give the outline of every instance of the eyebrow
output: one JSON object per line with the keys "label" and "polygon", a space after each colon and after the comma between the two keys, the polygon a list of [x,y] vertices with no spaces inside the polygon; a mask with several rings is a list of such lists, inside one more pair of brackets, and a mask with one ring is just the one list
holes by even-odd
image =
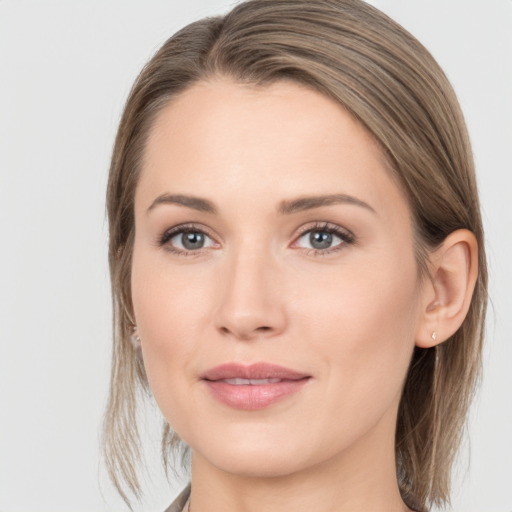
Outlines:
{"label": "eyebrow", "polygon": [[[278,211],[280,214],[287,215],[312,209],[338,204],[349,204],[362,207],[376,214],[374,209],[367,203],[350,195],[342,194],[330,194],[328,195],[323,195],[302,197],[294,200],[282,201],[279,206]],[[218,210],[212,202],[206,199],[193,196],[177,194],[177,195],[165,193],[159,196],[154,200],[147,210],[147,214],[158,205],[167,204],[174,204],[212,214],[217,214]]]}
{"label": "eyebrow", "polygon": [[186,195],[180,195],[162,194],[154,200],[147,210],[147,214],[157,206],[163,204],[174,204],[183,206],[203,212],[214,214],[217,214],[217,209],[211,201],[205,199]]}
{"label": "eyebrow", "polygon": [[303,197],[293,200],[280,202],[279,213],[284,214],[291,214],[312,209],[338,204],[349,204],[362,207],[374,213],[377,213],[370,205],[363,201],[352,196],[344,194],[331,194],[327,195],[323,195]]}

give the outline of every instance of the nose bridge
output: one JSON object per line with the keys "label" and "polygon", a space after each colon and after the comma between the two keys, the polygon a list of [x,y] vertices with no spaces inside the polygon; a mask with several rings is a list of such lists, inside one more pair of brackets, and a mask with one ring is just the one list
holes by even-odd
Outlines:
{"label": "nose bridge", "polygon": [[219,301],[217,316],[217,326],[223,333],[232,335],[241,339],[249,339],[261,336],[271,336],[283,331],[286,322],[283,305],[278,292],[279,282],[278,276],[279,272],[278,265],[272,255],[269,247],[254,240],[244,240],[233,248],[226,260],[224,268],[220,276],[222,283],[222,291]]}

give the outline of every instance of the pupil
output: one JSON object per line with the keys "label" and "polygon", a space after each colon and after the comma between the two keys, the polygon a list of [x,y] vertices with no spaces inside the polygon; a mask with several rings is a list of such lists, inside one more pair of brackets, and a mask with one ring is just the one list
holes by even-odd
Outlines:
{"label": "pupil", "polygon": [[325,249],[330,247],[332,243],[332,234],[327,232],[315,231],[310,234],[310,242],[312,246],[316,249]]}
{"label": "pupil", "polygon": [[195,233],[192,232],[188,233],[184,233],[182,236],[182,243],[185,248],[189,250],[198,249],[203,247],[204,243],[204,235],[201,233]]}

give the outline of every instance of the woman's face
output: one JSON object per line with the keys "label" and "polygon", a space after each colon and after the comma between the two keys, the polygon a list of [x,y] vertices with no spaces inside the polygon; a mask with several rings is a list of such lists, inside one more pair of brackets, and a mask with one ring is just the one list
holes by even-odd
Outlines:
{"label": "woman's face", "polygon": [[379,149],[363,128],[338,105],[316,92],[287,81],[258,89],[220,79],[194,85],[163,109],[151,130],[135,199],[136,230],[132,274],[133,304],[149,383],[162,412],[178,435],[192,448],[194,460],[231,473],[256,476],[285,475],[324,463],[362,456],[375,457],[379,451],[393,454],[396,414],[421,315],[421,286],[414,257],[412,223],[406,201],[387,168]]}

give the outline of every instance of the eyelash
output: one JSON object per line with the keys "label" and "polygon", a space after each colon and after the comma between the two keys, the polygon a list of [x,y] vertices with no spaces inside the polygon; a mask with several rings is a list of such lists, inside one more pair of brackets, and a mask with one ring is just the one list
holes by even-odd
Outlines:
{"label": "eyelash", "polygon": [[183,224],[174,227],[164,232],[162,236],[158,240],[158,245],[174,255],[193,257],[201,255],[204,251],[204,249],[200,249],[192,251],[183,250],[175,247],[168,243],[173,237],[180,234],[193,233],[199,233],[205,235],[213,240],[213,236],[210,235],[207,230],[194,224]]}
{"label": "eyelash", "polygon": [[[307,255],[318,256],[325,256],[342,250],[346,245],[350,245],[356,242],[355,236],[349,231],[335,224],[327,222],[318,222],[311,225],[304,227],[294,241],[294,244],[308,233],[316,231],[321,232],[328,233],[338,237],[342,242],[333,247],[324,249],[309,249],[303,248]],[[199,233],[204,235],[213,240],[214,238],[205,229],[194,224],[183,224],[174,227],[166,231],[157,239],[157,245],[163,248],[170,253],[180,256],[192,257],[199,256],[208,248],[203,248],[196,250],[184,250],[174,247],[168,243],[174,236],[187,233]]]}
{"label": "eyelash", "polygon": [[294,243],[295,243],[306,234],[317,231],[331,234],[337,236],[342,242],[332,247],[325,249],[304,249],[307,255],[316,256],[326,256],[337,252],[343,249],[346,245],[350,245],[356,242],[355,236],[350,231],[335,224],[327,222],[319,222],[303,228]]}

